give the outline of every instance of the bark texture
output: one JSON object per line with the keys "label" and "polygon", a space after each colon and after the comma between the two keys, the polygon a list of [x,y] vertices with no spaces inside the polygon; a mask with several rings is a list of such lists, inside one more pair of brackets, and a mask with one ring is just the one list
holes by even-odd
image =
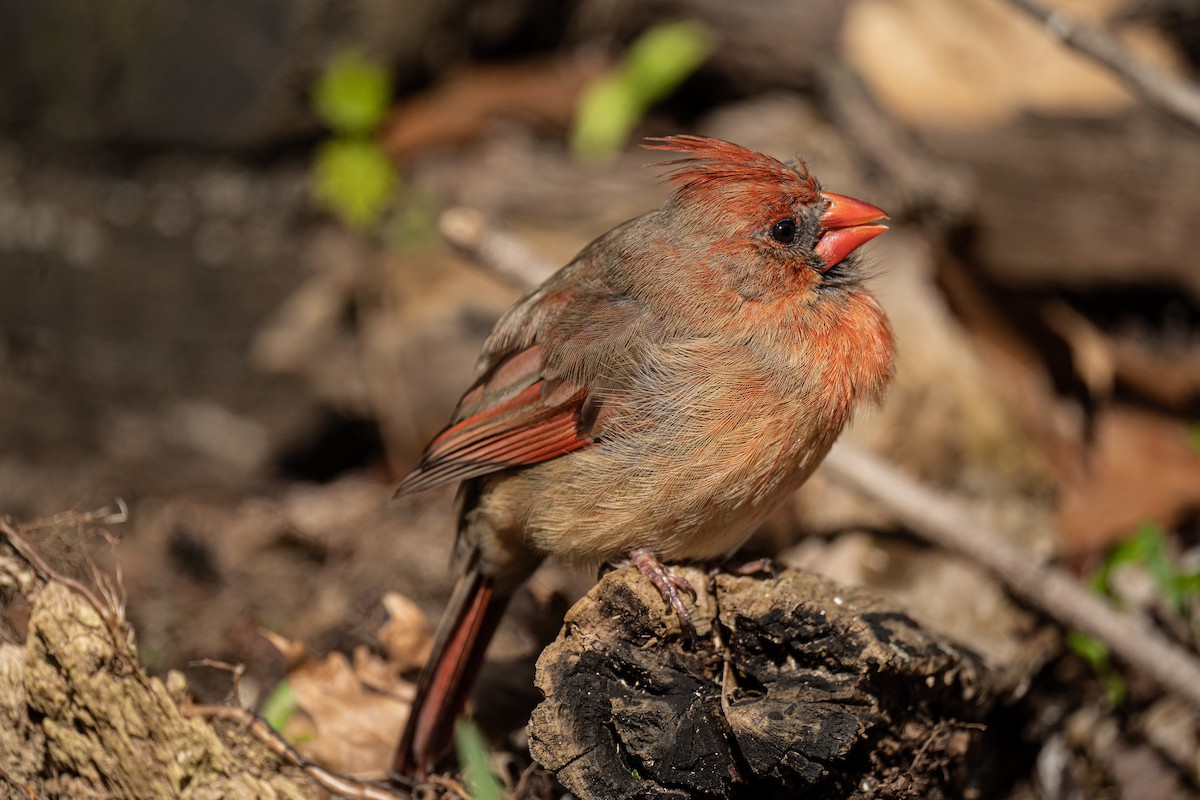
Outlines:
{"label": "bark texture", "polygon": [[961,795],[986,773],[979,768],[989,736],[982,720],[1003,690],[975,654],[925,631],[900,609],[877,596],[791,569],[772,580],[681,570],[700,594],[694,616],[699,637],[692,643],[651,586],[633,569],[611,572],[568,615],[562,633],[538,661],[537,684],[546,697],[534,713],[529,729],[532,755],[580,798],[675,797],[679,798],[844,797],[930,798]]}
{"label": "bark texture", "polygon": [[165,683],[146,674],[139,665],[134,638],[115,608],[102,612],[71,587],[55,581],[41,582],[19,559],[0,551],[0,594],[11,601],[30,603],[25,645],[0,644],[0,798],[48,797],[152,799],[170,797],[198,800],[300,799],[318,796],[313,787],[280,773],[278,760],[235,727],[220,733],[201,718],[186,716],[180,706],[186,703],[187,685],[180,673],[171,673]]}

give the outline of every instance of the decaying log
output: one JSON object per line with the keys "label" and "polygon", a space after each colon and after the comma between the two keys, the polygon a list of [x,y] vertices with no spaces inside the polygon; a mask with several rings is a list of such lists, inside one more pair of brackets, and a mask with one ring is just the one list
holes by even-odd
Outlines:
{"label": "decaying log", "polygon": [[968,253],[993,280],[1005,286],[1025,288],[1159,285],[1189,292],[1193,299],[1200,298],[1200,277],[1194,267],[1192,225],[1200,210],[1200,201],[1193,189],[1200,177],[1200,148],[1195,147],[1195,133],[1180,125],[1165,124],[1152,112],[1144,111],[1109,120],[1027,117],[999,129],[973,132],[923,131],[920,140],[936,159],[954,164],[971,175],[979,189]]}
{"label": "decaying log", "polygon": [[23,561],[0,544],[0,596],[22,596],[31,605],[25,644],[0,643],[0,798],[46,797],[97,798],[186,798],[193,800],[271,798],[294,800],[319,796],[316,787],[299,775],[296,780],[281,773],[278,758],[242,730],[230,729],[221,735],[203,719],[183,713],[187,690],[183,676],[174,672],[165,683],[146,674],[138,663],[135,642],[115,609],[99,608],[67,583],[37,578]]}
{"label": "decaying log", "polygon": [[532,755],[579,798],[675,797],[682,798],[836,797],[926,798],[962,795],[986,772],[980,764],[990,734],[980,721],[1005,691],[976,655],[923,630],[900,609],[877,596],[791,569],[772,579],[721,574],[712,579],[696,569],[680,570],[700,593],[694,614],[698,638],[692,643],[651,585],[631,568],[608,573],[568,614],[561,635],[539,658],[536,683],[546,698],[535,711],[528,729]]}

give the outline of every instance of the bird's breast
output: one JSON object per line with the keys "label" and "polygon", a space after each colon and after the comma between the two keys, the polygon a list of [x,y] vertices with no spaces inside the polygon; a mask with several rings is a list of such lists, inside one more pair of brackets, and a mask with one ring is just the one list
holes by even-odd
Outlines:
{"label": "bird's breast", "polygon": [[508,477],[496,493],[525,500],[507,502],[509,508],[527,505],[523,513],[511,516],[514,533],[541,552],[572,562],[600,562],[620,557],[635,547],[647,547],[664,559],[720,557],[733,551],[774,508],[809,475],[835,438],[842,423],[833,424],[814,408],[814,394],[763,371],[749,350],[695,340],[662,350],[655,361],[641,364],[637,378],[604,399],[612,407],[594,446]]}
{"label": "bird's breast", "polygon": [[493,529],[514,543],[569,562],[598,563],[621,557],[636,547],[647,547],[664,559],[709,559],[729,554],[808,477],[822,459],[860,401],[876,399],[891,374],[892,336],[873,298],[865,294],[861,306],[843,303],[808,315],[795,325],[764,328],[759,335],[682,337],[673,341],[642,344],[612,365],[599,392],[603,420],[593,445],[537,466],[507,474],[491,486],[481,508]]}

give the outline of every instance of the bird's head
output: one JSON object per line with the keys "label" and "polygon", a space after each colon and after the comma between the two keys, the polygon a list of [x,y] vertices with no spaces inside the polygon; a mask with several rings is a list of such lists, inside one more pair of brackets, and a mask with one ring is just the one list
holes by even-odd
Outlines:
{"label": "bird's head", "polygon": [[887,230],[884,212],[871,204],[824,190],[803,161],[797,158],[786,163],[732,143],[699,136],[681,135],[647,140],[646,148],[684,153],[684,157],[656,165],[671,167],[664,177],[676,187],[675,195],[662,210],[681,247],[702,247],[705,262],[720,267],[734,290],[747,299],[816,289],[823,285],[840,285],[858,278],[846,259],[860,246]]}

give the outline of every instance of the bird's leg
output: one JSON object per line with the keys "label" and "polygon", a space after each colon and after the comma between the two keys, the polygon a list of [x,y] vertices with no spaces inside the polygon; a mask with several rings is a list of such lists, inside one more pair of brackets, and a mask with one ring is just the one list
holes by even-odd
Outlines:
{"label": "bird's leg", "polygon": [[674,574],[657,559],[651,551],[645,548],[637,548],[629,552],[630,562],[653,584],[678,617],[681,624],[691,635],[694,640],[696,635],[690,612],[679,595],[681,591],[689,595],[695,603],[697,593],[687,580]]}

